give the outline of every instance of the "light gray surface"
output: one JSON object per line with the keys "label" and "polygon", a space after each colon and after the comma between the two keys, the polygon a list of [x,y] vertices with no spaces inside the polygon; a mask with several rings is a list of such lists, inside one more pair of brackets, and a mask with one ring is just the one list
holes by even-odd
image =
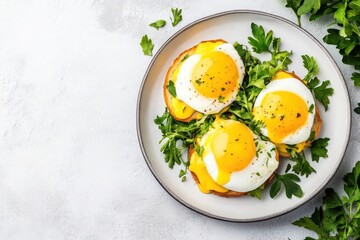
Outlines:
{"label": "light gray surface", "polygon": [[[147,33],[156,44],[154,52],[175,32],[190,22],[213,13],[235,9],[253,9],[273,13],[295,21],[295,17],[290,9],[285,9],[283,0],[221,1],[198,0],[195,4],[191,1],[99,0],[92,1],[26,0],[1,0],[0,5],[0,239],[191,239],[195,237],[202,239],[236,238],[243,239],[303,239],[309,232],[290,223],[302,216],[310,214],[321,201],[322,193],[304,206],[284,216],[260,223],[240,224],[223,222],[202,216],[184,207],[169,196],[157,182],[148,169],[141,154],[136,135],[135,118],[136,101],[140,83],[151,58],[142,55],[139,43],[142,35]],[[359,128],[356,124],[360,117],[354,115],[350,142],[345,158],[336,175],[329,185],[340,191],[342,176],[351,169],[358,157]],[[168,19],[171,7],[183,8],[183,21],[174,28],[170,24],[158,31],[149,27],[149,23],[160,18]],[[350,81],[351,68],[342,64],[340,55],[334,47],[325,45],[340,67],[348,83],[352,104],[360,101],[359,94]],[[303,27],[320,40],[326,32],[327,20],[311,23],[303,19]]]}

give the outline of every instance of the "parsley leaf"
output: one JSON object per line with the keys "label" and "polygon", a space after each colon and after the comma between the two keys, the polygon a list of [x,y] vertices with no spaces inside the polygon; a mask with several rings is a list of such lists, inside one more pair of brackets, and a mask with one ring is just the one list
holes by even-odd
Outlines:
{"label": "parsley leaf", "polygon": [[174,97],[175,97],[177,96],[175,86],[173,81],[171,80],[170,80],[168,85],[166,87],[170,94]]}
{"label": "parsley leaf", "polygon": [[355,113],[360,114],[360,103],[358,103],[358,107],[357,107],[354,109]]}
{"label": "parsley leaf", "polygon": [[316,62],[315,58],[313,56],[303,55],[302,54],[303,63],[304,67],[308,70],[308,72],[304,78],[303,78],[306,82],[315,77],[319,72],[319,68],[317,63]]}
{"label": "parsley leaf", "polygon": [[297,13],[303,1],[304,0],[286,0],[287,3],[286,3],[285,7],[291,8],[295,13],[298,19],[298,25],[301,26],[301,20],[300,22],[301,15],[300,15]]}
{"label": "parsley leaf", "polygon": [[173,18],[170,17],[171,21],[172,21],[172,25],[173,27],[177,25],[182,19],[182,9],[174,8],[176,9],[172,8],[171,9],[171,10]]}
{"label": "parsley leaf", "polygon": [[142,48],[142,50],[144,54],[145,55],[152,56],[152,52],[154,45],[152,42],[152,40],[145,34],[142,38],[140,44]]}
{"label": "parsley leaf", "polygon": [[304,0],[304,1],[300,7],[299,7],[296,14],[300,16],[310,12],[311,10],[314,14],[318,9],[319,11],[321,4],[321,0]]}
{"label": "parsley leaf", "polygon": [[326,158],[328,157],[327,153],[328,151],[326,147],[328,146],[329,138],[319,138],[312,142],[311,147],[311,152],[312,160],[318,162],[320,157]]}
{"label": "parsley leaf", "polygon": [[[340,197],[333,189],[329,188],[325,190],[325,195],[323,198],[323,205],[315,209],[314,213],[309,217],[304,217],[292,223],[295,225],[313,231],[318,235],[318,239],[334,239],[338,240],[359,239],[360,237],[360,160],[355,165],[351,172],[344,176],[344,188],[346,195]],[[315,239],[307,237],[306,239]]]}
{"label": "parsley leaf", "polygon": [[[342,59],[343,63],[354,66],[355,70],[360,70],[360,57],[359,53],[360,47],[360,30],[359,23],[360,5],[359,0],[286,0],[286,7],[292,8],[298,19],[299,26],[301,26],[300,17],[305,14],[311,13],[310,18],[311,21],[316,20],[323,16],[330,17],[334,23],[328,25],[327,34],[323,39],[324,42],[331,45],[335,45],[339,52],[343,57]],[[360,86],[360,73],[354,71],[352,78],[355,86]],[[336,23],[337,27],[332,28]]]}
{"label": "parsley leaf", "polygon": [[354,85],[356,86],[360,86],[360,73],[356,72],[355,71],[352,75],[351,79],[354,81]]}
{"label": "parsley leaf", "polygon": [[251,24],[252,33],[253,37],[248,37],[249,44],[252,46],[254,52],[258,53],[269,52],[269,48],[271,43],[273,39],[273,32],[271,31],[265,34],[265,31],[263,27],[261,26],[259,26],[254,23]]}
{"label": "parsley leaf", "polygon": [[296,163],[292,166],[293,173],[294,171],[296,174],[300,174],[301,176],[305,175],[307,177],[311,174],[316,172],[315,170],[310,164],[305,157],[304,153],[302,152],[299,153],[297,152],[295,147],[292,148],[290,147],[286,149],[290,156],[289,160],[290,160]]}
{"label": "parsley leaf", "polygon": [[322,83],[320,86],[315,87],[312,89],[314,94],[315,98],[322,103],[325,108],[325,111],[327,111],[329,103],[330,103],[329,96],[332,96],[334,92],[334,89],[330,87],[327,87],[330,85],[330,81],[328,80],[327,80],[323,82]]}
{"label": "parsley leaf", "polygon": [[164,20],[158,20],[150,24],[148,25],[152,27],[153,27],[158,30],[166,25],[166,21]]}
{"label": "parsley leaf", "polygon": [[300,178],[296,175],[291,173],[287,173],[282,175],[276,174],[275,175],[275,180],[272,185],[270,189],[270,197],[273,198],[277,196],[283,185],[285,190],[286,195],[288,198],[292,198],[292,196],[300,197],[304,194],[301,188],[297,182],[300,182]]}

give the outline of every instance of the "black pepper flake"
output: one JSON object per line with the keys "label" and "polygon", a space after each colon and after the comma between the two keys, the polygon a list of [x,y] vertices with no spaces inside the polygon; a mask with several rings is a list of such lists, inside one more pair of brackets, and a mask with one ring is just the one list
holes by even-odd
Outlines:
{"label": "black pepper flake", "polygon": [[302,117],[301,116],[301,114],[299,113],[297,113],[296,118]]}

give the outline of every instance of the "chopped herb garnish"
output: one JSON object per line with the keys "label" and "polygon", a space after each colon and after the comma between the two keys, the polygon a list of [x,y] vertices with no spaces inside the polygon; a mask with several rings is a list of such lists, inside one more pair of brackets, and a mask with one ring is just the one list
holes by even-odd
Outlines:
{"label": "chopped herb garnish", "polygon": [[197,79],[195,81],[196,84],[200,85],[204,82],[201,81],[201,78]]}
{"label": "chopped herb garnish", "polygon": [[152,42],[152,40],[146,35],[144,35],[141,40],[140,44],[142,48],[142,50],[144,54],[145,55],[152,56],[152,52],[154,45]]}
{"label": "chopped herb garnish", "polygon": [[158,20],[154,22],[148,25],[152,27],[153,27],[158,30],[160,28],[164,27],[166,25],[166,21],[164,20]]}
{"label": "chopped herb garnish", "polygon": [[182,19],[182,9],[174,8],[176,9],[172,8],[171,7],[172,19],[170,16],[171,22],[172,20],[172,25],[173,27],[177,25]]}
{"label": "chopped herb garnish", "polygon": [[225,98],[226,97],[220,96],[219,95],[218,100],[221,104],[222,102],[223,104],[223,102]]}
{"label": "chopped herb garnish", "polygon": [[189,54],[186,54],[181,60],[181,62],[185,61],[188,57],[189,59]]}
{"label": "chopped herb garnish", "polygon": [[175,86],[173,81],[171,80],[170,79],[168,86],[167,84],[167,89],[172,96],[175,97],[177,96]]}
{"label": "chopped herb garnish", "polygon": [[314,108],[314,104],[311,104],[309,108],[308,112],[313,113]]}

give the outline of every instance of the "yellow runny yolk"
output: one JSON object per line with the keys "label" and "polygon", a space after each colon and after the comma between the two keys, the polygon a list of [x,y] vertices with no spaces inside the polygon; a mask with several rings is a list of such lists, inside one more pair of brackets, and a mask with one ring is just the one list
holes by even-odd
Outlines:
{"label": "yellow runny yolk", "polygon": [[222,52],[217,51],[213,51],[202,55],[200,61],[196,65],[192,73],[192,83],[197,92],[203,96],[209,98],[221,98],[225,99],[233,92],[237,90],[238,81],[239,75],[237,68],[232,58],[226,54]]}
{"label": "yellow runny yolk", "polygon": [[[204,150],[201,157],[194,153],[192,156],[189,169],[197,175],[199,182],[199,188],[202,192],[207,193],[211,190],[214,190],[220,192],[227,192],[227,189],[220,186],[226,184],[230,179],[231,173],[238,171],[240,171],[250,164],[255,156],[256,148],[253,135],[250,129],[238,121],[217,119],[213,124],[214,129],[209,132],[203,144]],[[202,158],[212,153],[215,159],[218,171],[218,175],[215,181],[210,177]]]}
{"label": "yellow runny yolk", "polygon": [[286,91],[274,91],[276,92],[267,93],[264,97],[259,107],[254,108],[253,112],[256,120],[260,120],[264,122],[265,125],[268,132],[268,136],[272,142],[277,143],[281,143],[284,138],[293,133],[300,128],[306,124],[308,117],[308,108],[306,104],[302,98],[296,94]]}

